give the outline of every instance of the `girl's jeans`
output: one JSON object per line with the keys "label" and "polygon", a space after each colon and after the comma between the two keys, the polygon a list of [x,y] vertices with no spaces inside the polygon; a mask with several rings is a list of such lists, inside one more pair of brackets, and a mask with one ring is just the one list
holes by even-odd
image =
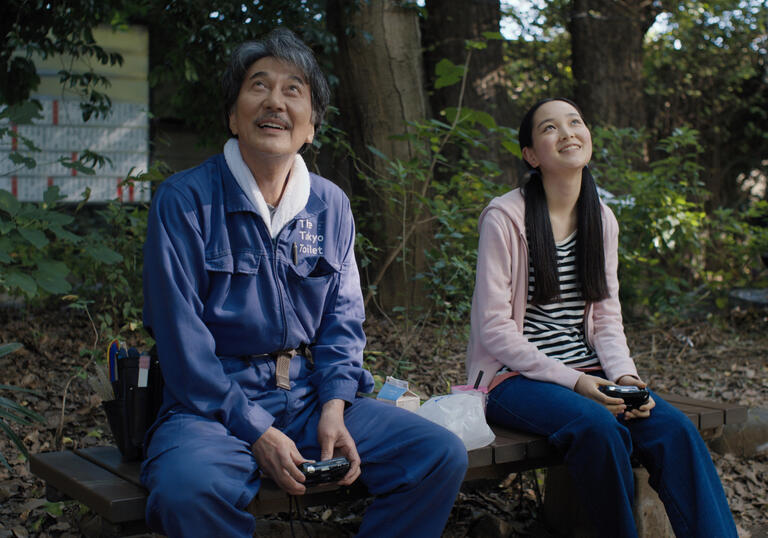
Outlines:
{"label": "girl's jeans", "polygon": [[560,385],[532,380],[520,375],[504,381],[488,394],[487,415],[490,422],[547,436],[550,442],[563,453],[566,467],[580,490],[580,497],[585,500],[600,536],[631,537],[637,536],[632,510],[634,487],[630,457],[633,451],[650,474],[649,483],[658,492],[677,537],[736,537],[737,533],[726,498],[709,453],[696,428],[686,416],[652,392],[656,405],[651,411],[650,418],[626,420],[616,418],[602,405]]}

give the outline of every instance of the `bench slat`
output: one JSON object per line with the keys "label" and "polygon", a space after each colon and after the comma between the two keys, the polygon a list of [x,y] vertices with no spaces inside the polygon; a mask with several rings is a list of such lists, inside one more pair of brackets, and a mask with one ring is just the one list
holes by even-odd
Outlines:
{"label": "bench slat", "polygon": [[552,457],[557,455],[556,451],[548,442],[544,436],[518,431],[510,430],[498,425],[492,425],[493,430],[497,436],[497,440],[491,445],[494,449],[494,463],[504,463],[520,461],[527,459]]}
{"label": "bench slat", "polygon": [[143,488],[139,478],[140,474],[141,462],[123,462],[120,452],[113,446],[99,446],[82,449],[74,449],[73,452],[79,456],[113,473],[138,487]]}
{"label": "bench slat", "polygon": [[144,510],[146,499],[146,490],[131,483],[70,451],[30,454],[30,471],[61,492],[91,507],[97,514],[114,523],[130,522],[144,519]]}
{"label": "bench slat", "polygon": [[723,411],[723,424],[737,424],[745,422],[747,419],[748,408],[737,404],[732,404],[707,400],[701,400],[670,393],[659,394],[667,401],[675,405],[679,404],[692,405],[700,408]]}
{"label": "bench slat", "polygon": [[[30,455],[30,471],[61,492],[89,506],[98,514],[113,523],[143,521],[146,493],[139,480],[140,462],[123,463],[117,447],[105,446],[68,451]],[[510,430],[497,425],[490,425],[497,437],[491,445],[468,452],[469,466],[466,479],[500,477],[506,473],[549,466],[562,460],[544,436]],[[744,422],[747,417],[747,408],[737,405],[698,400],[672,394],[659,394],[667,401],[682,411],[702,431],[722,425]],[[367,495],[365,488],[359,481],[351,487],[321,486],[311,488],[301,499],[301,506],[334,503]],[[269,479],[263,479],[259,493],[247,510],[256,515],[288,511],[290,498]]]}
{"label": "bench slat", "polygon": [[493,464],[493,447],[490,445],[468,451],[468,467],[471,468],[481,467]]}

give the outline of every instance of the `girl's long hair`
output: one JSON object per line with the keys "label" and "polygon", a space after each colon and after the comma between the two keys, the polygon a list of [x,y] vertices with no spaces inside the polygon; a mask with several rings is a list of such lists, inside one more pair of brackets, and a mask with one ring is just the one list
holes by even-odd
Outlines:
{"label": "girl's long hair", "polygon": [[[522,189],[525,202],[525,224],[530,255],[535,277],[535,283],[532,304],[545,304],[560,301],[560,291],[556,248],[540,170],[534,168],[526,161],[529,170],[528,179]],[[608,297],[608,289],[606,280],[601,208],[595,181],[589,169],[586,165],[582,172],[582,181],[577,206],[576,266],[581,284],[583,298],[588,302],[595,302]],[[558,100],[572,105],[581,115],[581,111],[576,104],[566,98],[549,98],[540,101],[531,107],[523,118],[519,131],[520,148],[532,147],[533,115],[538,108],[547,102]]]}

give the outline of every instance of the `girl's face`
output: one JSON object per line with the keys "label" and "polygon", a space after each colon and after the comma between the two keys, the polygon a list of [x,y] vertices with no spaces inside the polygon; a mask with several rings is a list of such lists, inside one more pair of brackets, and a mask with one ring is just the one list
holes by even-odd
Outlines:
{"label": "girl's face", "polygon": [[592,141],[590,132],[576,108],[563,101],[556,100],[544,103],[534,113],[532,125],[532,145],[522,149],[523,156],[528,163],[535,168],[539,168],[543,175],[580,170],[589,162],[592,154]]}

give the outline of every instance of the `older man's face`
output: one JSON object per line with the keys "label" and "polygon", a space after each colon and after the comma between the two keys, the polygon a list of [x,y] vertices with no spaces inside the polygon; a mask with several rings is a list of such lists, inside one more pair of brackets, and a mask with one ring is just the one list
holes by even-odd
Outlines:
{"label": "older man's face", "polygon": [[241,87],[237,100],[229,116],[229,125],[232,132],[238,137],[241,149],[253,157],[260,156],[265,158],[295,155],[304,143],[312,143],[314,130],[310,88],[302,73],[296,66],[273,57],[264,57],[253,63],[247,72]]}

